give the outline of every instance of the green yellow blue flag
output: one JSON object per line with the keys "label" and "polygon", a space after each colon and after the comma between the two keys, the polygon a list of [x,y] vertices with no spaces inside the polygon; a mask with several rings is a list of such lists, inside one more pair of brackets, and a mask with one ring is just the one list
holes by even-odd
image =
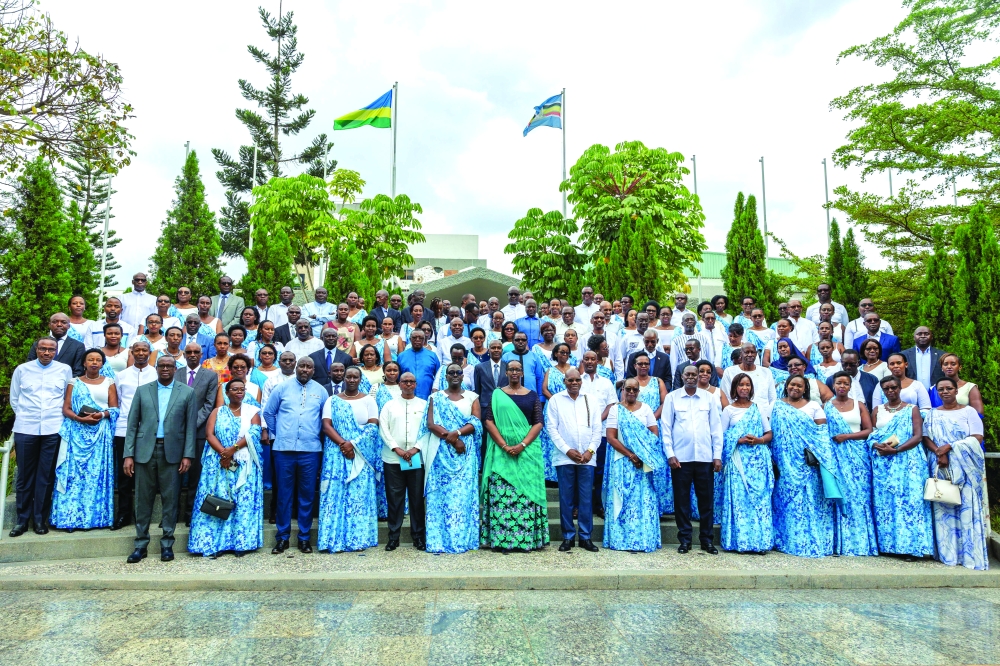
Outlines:
{"label": "green yellow blue flag", "polygon": [[539,106],[534,107],[534,114],[529,123],[523,132],[523,136],[525,136],[534,129],[541,126],[548,126],[561,129],[562,125],[561,115],[562,113],[562,94],[550,97]]}
{"label": "green yellow blue flag", "polygon": [[334,124],[334,130],[343,130],[356,128],[368,125],[378,128],[391,128],[391,114],[393,91],[390,90],[368,106],[335,119]]}

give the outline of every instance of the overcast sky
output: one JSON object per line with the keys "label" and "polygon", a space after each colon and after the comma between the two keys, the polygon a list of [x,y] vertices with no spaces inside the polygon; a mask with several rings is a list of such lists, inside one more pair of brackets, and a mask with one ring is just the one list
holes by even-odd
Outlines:
{"label": "overcast sky", "polygon": [[[508,230],[529,208],[560,209],[561,141],[559,130],[542,127],[521,138],[534,105],[567,88],[567,152],[570,166],[589,145],[635,140],[697,158],[698,190],[707,218],[704,233],[710,250],[723,250],[737,191],[761,195],[760,156],[765,156],[767,223],[799,255],[826,251],[822,160],[841,144],[848,126],[828,102],[851,87],[886,75],[857,60],[836,63],[838,51],[887,33],[905,15],[898,0],[752,0],[718,3],[642,2],[535,2],[479,3],[434,1],[363,3],[284,0],[284,11],[294,11],[304,63],[293,79],[294,90],[308,96],[317,117],[301,136],[286,140],[286,152],[302,147],[321,131],[332,135],[338,166],[358,170],[367,181],[365,196],[389,192],[390,131],[367,128],[332,133],[333,118],[370,103],[399,81],[397,189],[421,204],[426,233],[479,233],[481,254],[495,270],[510,271],[510,258],[502,253]],[[233,111],[245,105],[236,83],[242,76],[261,88],[267,84],[264,71],[246,52],[249,43],[271,50],[253,2],[177,0],[168,4],[106,1],[97,6],[77,0],[43,0],[42,8],[83,47],[120,64],[125,78],[125,94],[137,114],[130,124],[137,156],[114,182],[113,225],[123,239],[115,251],[122,288],[134,271],[146,269],[183,163],[186,140],[198,152],[210,207],[216,212],[225,203],[210,148],[236,149],[250,140]],[[829,185],[858,184],[858,175],[829,166]],[[888,178],[869,179],[868,190],[888,194]],[[266,0],[264,7],[277,14],[278,0]],[[867,247],[872,266],[885,264]]]}

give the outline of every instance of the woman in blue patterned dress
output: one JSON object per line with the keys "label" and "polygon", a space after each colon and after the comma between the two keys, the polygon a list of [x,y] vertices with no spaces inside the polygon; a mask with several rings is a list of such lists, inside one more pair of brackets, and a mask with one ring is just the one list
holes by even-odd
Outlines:
{"label": "woman in blue patterned dress", "polygon": [[828,434],[825,414],[820,406],[809,399],[809,386],[804,378],[795,376],[788,379],[784,388],[786,397],[776,402],[771,416],[772,442],[772,455],[778,471],[772,503],[775,538],[775,547],[782,552],[803,557],[820,557],[834,554],[834,504],[825,496],[820,467],[807,465],[804,449],[808,448],[820,463],[831,473],[836,474],[836,465]]}
{"label": "woman in blue patterned dress", "polygon": [[268,319],[259,324],[256,331],[256,336],[254,340],[246,345],[247,350],[247,354],[254,362],[255,367],[261,365],[260,353],[265,345],[272,345],[274,352],[274,357],[271,363],[276,363],[284,349],[283,343],[274,340],[275,328],[274,323]]}
{"label": "woman in blue patterned dress", "polygon": [[[113,437],[119,412],[117,391],[113,379],[100,374],[105,362],[105,355],[98,349],[89,349],[84,356],[85,374],[76,378],[67,386],[63,408],[64,421],[60,431],[61,440],[56,463],[55,481],[50,521],[52,526],[70,532],[76,529],[87,529],[111,526],[113,520],[114,482],[115,475],[113,451]],[[85,407],[95,411],[81,415],[81,410]]]}
{"label": "woman in blue patterned dress", "polygon": [[773,549],[774,537],[771,501],[774,485],[773,465],[769,447],[772,437],[769,419],[761,413],[759,406],[753,402],[754,392],[752,379],[745,372],[734,376],[731,386],[731,402],[722,410],[722,424],[724,431],[722,482],[722,494],[718,518],[721,528],[721,548],[730,551],[764,553]]}
{"label": "woman in blue patterned dress", "polygon": [[428,434],[430,440],[424,449],[426,522],[426,551],[433,553],[459,553],[478,549],[480,544],[479,468],[482,433],[478,395],[464,388],[462,367],[454,363],[447,366],[448,386],[446,390],[435,392],[428,400],[425,419],[418,437]]}
{"label": "woman in blue patterned dress", "polygon": [[[248,380],[251,364],[250,357],[243,353],[238,353],[228,357],[227,366],[230,375],[227,381],[233,379],[239,379],[244,382],[244,395],[243,402],[262,410],[261,400],[262,394],[262,387]],[[216,408],[228,403],[228,394],[225,390],[225,384],[220,384],[218,389],[215,404]]]}
{"label": "woman in blue patterned dress", "polygon": [[260,314],[256,307],[248,306],[242,310],[239,322],[245,330],[244,347],[249,349],[249,344],[256,340],[259,331],[260,319]]}
{"label": "woman in blue patterned dress", "polygon": [[534,345],[530,350],[535,353],[546,362],[552,364],[555,345],[554,339],[556,331],[556,326],[551,322],[547,321],[540,324],[539,329],[543,341]]}
{"label": "woman in blue patterned dress", "polygon": [[[410,334],[419,327],[423,314],[424,309],[422,304],[418,303],[413,303],[409,307],[412,323],[404,323],[401,325],[400,334],[405,344],[409,343]],[[428,337],[428,342],[431,340]]]}
{"label": "woman in blue patterned dress", "polygon": [[983,443],[984,432],[982,419],[973,407],[960,405],[957,400],[958,382],[950,377],[939,379],[935,387],[942,402],[940,407],[930,410],[923,424],[923,443],[930,451],[931,476],[948,478],[959,488],[961,505],[952,505],[932,501],[937,552],[937,559],[949,566],[959,565],[976,570],[986,570],[990,567],[987,540],[990,531]]}
{"label": "woman in blue patterned dress", "polygon": [[[650,362],[648,357],[644,355],[638,355],[635,362],[636,379],[640,388],[638,396],[638,400],[650,407],[658,424],[658,431],[664,402],[668,391],[663,381],[658,378],[649,375]],[[656,458],[648,463],[653,468],[652,481],[655,493],[658,501],[659,515],[674,513],[674,506],[671,476],[665,454],[661,447],[652,453]]]}
{"label": "woman in blue patterned dress", "polygon": [[[552,367],[545,372],[543,388],[544,397],[548,400],[558,392],[565,390],[565,373],[575,366],[570,363],[570,346],[565,343],[558,343],[553,348],[551,356]],[[544,427],[539,437],[544,460],[545,480],[554,482],[558,480],[552,461],[555,446]],[[543,408],[547,410],[547,401]]]}
{"label": "woman in blue patterned dress", "polygon": [[320,482],[321,499],[319,512],[318,549],[333,552],[356,551],[376,546],[378,542],[378,513],[376,495],[376,475],[381,476],[381,442],[378,432],[378,414],[376,402],[371,396],[358,390],[362,377],[358,367],[351,367],[346,370],[344,378],[345,392],[330,397],[324,407],[322,417],[322,432],[326,436]]}
{"label": "woman in blue patterned dress", "polygon": [[843,498],[834,512],[835,542],[835,553],[840,555],[873,556],[878,554],[872,502],[872,473],[867,441],[872,431],[871,420],[866,406],[863,402],[850,398],[852,378],[849,373],[842,371],[833,375],[834,397],[826,403],[825,410],[831,444],[840,474],[839,479]]}
{"label": "woman in blue patterned dress", "polygon": [[657,419],[649,405],[639,400],[640,387],[636,377],[625,380],[622,402],[610,408],[606,422],[606,439],[611,451],[606,455],[602,499],[605,509],[604,547],[614,550],[653,552],[661,547],[660,507],[653,481],[653,475],[662,475],[665,463]]}
{"label": "woman in blue patterned dress", "polygon": [[207,444],[202,454],[202,471],[195,498],[194,507],[201,507],[208,494],[233,501],[235,507],[226,521],[196,510],[192,514],[188,551],[214,558],[222,552],[231,551],[238,557],[263,546],[263,486],[260,408],[245,400],[246,383],[241,379],[233,378],[223,386],[228,404],[215,408],[206,422]]}
{"label": "woman in blue patterned dress", "polygon": [[446,390],[448,386],[448,380],[446,375],[448,366],[452,364],[459,364],[463,371],[463,385],[466,390],[473,390],[473,374],[474,366],[468,363],[467,355],[468,351],[462,343],[454,343],[449,350],[451,359],[449,363],[443,364],[439,369],[434,381],[433,388],[440,391]]}
{"label": "woman in blue patterned dress", "polygon": [[882,378],[880,383],[885,399],[884,404],[874,407],[872,419],[876,428],[868,440],[871,450],[874,521],[879,552],[904,556],[909,562],[934,554],[932,504],[923,499],[924,486],[928,475],[927,457],[922,442],[923,419],[917,406],[901,402],[901,381],[893,376]]}

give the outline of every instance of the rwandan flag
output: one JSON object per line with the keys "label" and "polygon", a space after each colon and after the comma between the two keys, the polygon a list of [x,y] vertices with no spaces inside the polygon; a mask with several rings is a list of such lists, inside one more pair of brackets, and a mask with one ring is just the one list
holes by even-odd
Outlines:
{"label": "rwandan flag", "polygon": [[368,125],[378,128],[391,128],[392,89],[371,104],[359,110],[348,113],[334,120],[334,130],[343,130],[356,128]]}
{"label": "rwandan flag", "polygon": [[537,127],[546,126],[562,129],[561,115],[562,109],[562,94],[550,97],[539,106],[534,107],[534,115],[523,132],[524,136]]}

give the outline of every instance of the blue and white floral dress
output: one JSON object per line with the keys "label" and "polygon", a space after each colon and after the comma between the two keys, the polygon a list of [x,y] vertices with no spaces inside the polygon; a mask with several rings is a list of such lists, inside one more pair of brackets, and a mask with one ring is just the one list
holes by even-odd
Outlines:
{"label": "blue and white floral dress", "polygon": [[764,444],[738,444],[739,439],[747,435],[762,437],[770,428],[770,424],[754,402],[749,408],[739,408],[729,404],[723,412],[723,424],[729,426],[725,428],[722,458],[722,496],[717,519],[721,527],[721,545],[724,550],[743,552],[765,552],[773,549],[774,537],[771,501],[774,488],[773,465],[769,446]]}
{"label": "blue and white floral dress", "polygon": [[[656,459],[650,462],[652,482],[658,503],[660,515],[674,513],[674,502],[671,475],[665,452],[661,446],[650,453]],[[649,406],[653,412],[660,408],[661,402],[659,389],[660,381],[656,378],[651,378],[645,386],[640,386],[638,400]],[[692,504],[692,510],[696,512],[696,504]],[[657,423],[662,434],[662,423]]]}
{"label": "blue and white floral dress", "polygon": [[658,467],[665,464],[660,437],[649,430],[649,426],[658,425],[652,410],[645,402],[635,413],[631,412],[623,404],[612,406],[606,424],[607,428],[617,428],[617,439],[644,463],[641,469],[635,467],[629,458],[608,446],[605,464],[602,498],[605,509],[604,547],[614,550],[653,552],[661,547],[660,507],[653,481],[654,474],[662,475],[663,470]]}
{"label": "blue and white floral dress", "polygon": [[872,503],[872,472],[867,440],[847,440],[837,443],[832,440],[835,435],[857,433],[861,427],[859,402],[855,400],[854,408],[849,413],[840,412],[831,400],[825,406],[830,441],[840,474],[838,478],[843,496],[835,511],[835,552],[840,555],[877,556],[878,552]]}

